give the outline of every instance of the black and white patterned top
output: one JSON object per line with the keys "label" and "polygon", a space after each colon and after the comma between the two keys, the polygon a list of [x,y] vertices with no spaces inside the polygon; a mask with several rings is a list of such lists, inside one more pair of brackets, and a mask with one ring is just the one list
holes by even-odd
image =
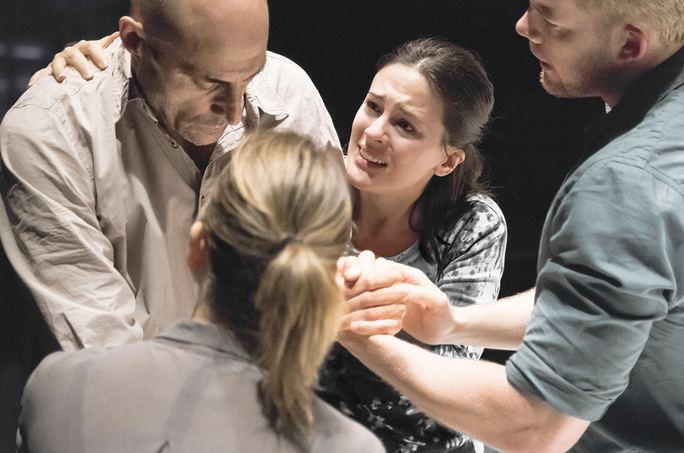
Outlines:
{"label": "black and white patterned top", "polygon": [[[319,393],[322,398],[355,420],[369,428],[383,441],[388,453],[439,452],[483,452],[485,447],[482,443],[442,425],[417,410],[409,401],[362,364],[340,345],[336,344],[323,365],[319,380]],[[498,295],[504,265],[507,231],[505,220],[500,209],[492,199],[482,193],[469,197],[472,206],[445,236],[446,242],[453,243],[454,258],[445,268],[441,276],[437,276],[437,263],[428,263],[420,254],[417,242],[403,252],[387,259],[420,269],[446,294],[453,305],[465,306],[477,303],[489,303],[495,301]],[[397,335],[443,356],[473,359],[479,359],[483,348],[463,345],[423,345],[403,331]]]}

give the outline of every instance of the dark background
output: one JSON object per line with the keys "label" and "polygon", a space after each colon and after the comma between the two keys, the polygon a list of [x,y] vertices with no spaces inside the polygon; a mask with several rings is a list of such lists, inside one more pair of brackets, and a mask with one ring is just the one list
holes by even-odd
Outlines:
{"label": "dark background", "polygon": [[[444,36],[479,54],[494,83],[496,99],[490,133],[482,145],[488,167],[487,179],[508,221],[509,238],[501,296],[507,296],[534,286],[538,242],[547,207],[566,174],[580,157],[583,127],[602,112],[603,104],[597,100],[558,100],[544,93],[538,81],[539,65],[529,52],[527,41],[515,33],[515,23],[527,7],[527,0],[349,0],[342,2],[319,0],[272,0],[270,49],[291,58],[306,70],[318,88],[330,112],[343,145],[348,141],[351,122],[369,87],[377,58],[405,41],[424,36]],[[83,38],[99,38],[116,30],[119,17],[128,13],[128,0],[0,0],[0,118],[24,91],[30,75],[49,61],[67,43]],[[16,323],[17,313],[27,313],[21,302],[22,289],[6,260],[0,259],[0,337],[2,356],[0,366],[0,406],[6,406],[14,396],[5,391],[33,366],[22,361],[28,349],[34,348],[25,338],[35,337],[36,326],[29,322]],[[487,357],[500,362],[507,355],[488,350]],[[12,451],[10,441],[5,445],[0,439],[0,451]],[[8,425],[0,417],[0,428]],[[29,314],[21,319],[32,319]]]}

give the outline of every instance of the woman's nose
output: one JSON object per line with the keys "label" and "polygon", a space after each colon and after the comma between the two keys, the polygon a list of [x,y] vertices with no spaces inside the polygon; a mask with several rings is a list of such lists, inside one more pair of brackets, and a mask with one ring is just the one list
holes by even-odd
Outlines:
{"label": "woman's nose", "polygon": [[381,116],[374,119],[371,123],[365,130],[365,132],[368,138],[375,141],[383,141],[385,134],[385,130],[386,122],[382,116]]}

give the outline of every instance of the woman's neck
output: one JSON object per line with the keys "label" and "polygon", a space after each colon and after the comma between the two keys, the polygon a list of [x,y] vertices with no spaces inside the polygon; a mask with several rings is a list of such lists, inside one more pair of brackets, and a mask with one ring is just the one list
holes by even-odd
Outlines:
{"label": "woman's neck", "polygon": [[419,234],[411,229],[409,219],[413,203],[407,203],[405,199],[360,192],[358,199],[359,207],[351,242],[357,250],[372,250],[376,256],[385,257],[393,256],[405,250],[418,240]]}
{"label": "woman's neck", "polygon": [[195,310],[192,316],[193,321],[203,324],[208,324],[215,323],[215,317],[211,308],[207,302],[201,299],[197,303]]}

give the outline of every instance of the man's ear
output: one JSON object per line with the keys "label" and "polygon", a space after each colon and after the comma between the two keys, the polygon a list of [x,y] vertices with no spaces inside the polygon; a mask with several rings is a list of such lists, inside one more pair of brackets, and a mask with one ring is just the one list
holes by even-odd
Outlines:
{"label": "man's ear", "polygon": [[619,51],[618,58],[621,63],[627,66],[642,65],[641,61],[645,58],[649,49],[651,43],[653,31],[634,25],[629,24],[624,27],[623,31],[622,46]]}
{"label": "man's ear", "polygon": [[202,223],[198,221],[193,224],[190,231],[190,238],[189,251],[187,259],[188,266],[193,273],[197,273],[203,270],[209,263],[209,242],[207,236],[207,230],[204,228]]}
{"label": "man's ear", "polygon": [[129,16],[122,16],[119,21],[119,27],[120,37],[125,48],[134,56],[139,57],[141,52],[141,44],[146,39],[142,23]]}
{"label": "man's ear", "polygon": [[449,174],[461,163],[465,160],[465,153],[462,149],[454,147],[449,146],[447,147],[448,157],[435,169],[435,175],[440,177],[445,176]]}

